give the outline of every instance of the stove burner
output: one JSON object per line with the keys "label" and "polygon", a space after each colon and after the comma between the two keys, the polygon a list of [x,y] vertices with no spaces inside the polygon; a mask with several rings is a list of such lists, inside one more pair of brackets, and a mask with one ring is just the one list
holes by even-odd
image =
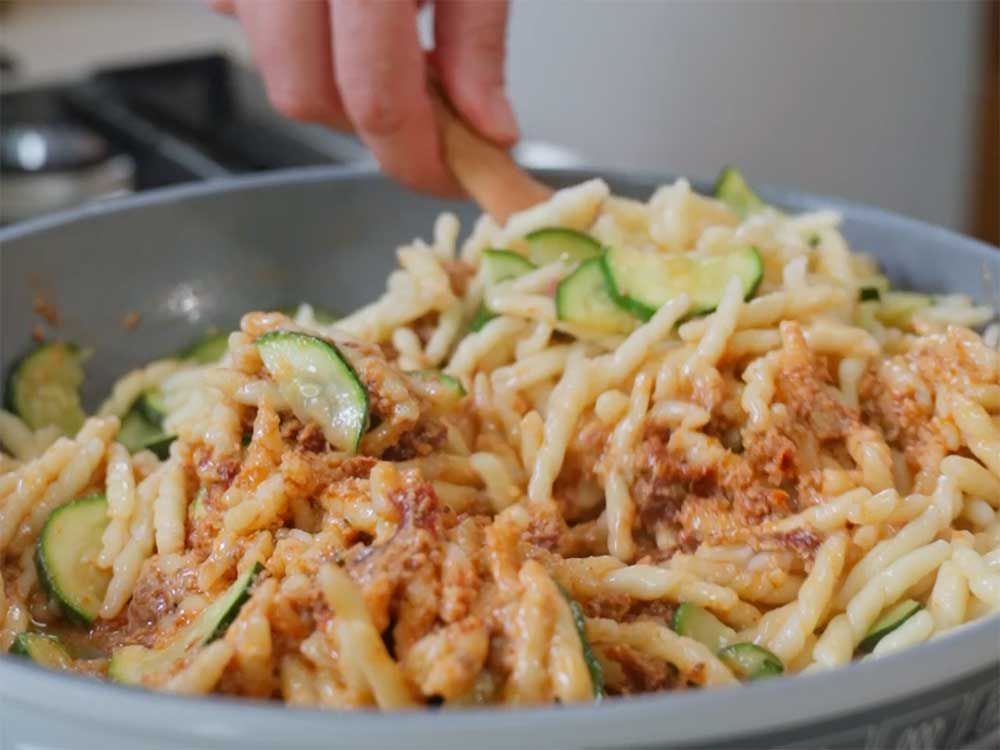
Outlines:
{"label": "stove burner", "polygon": [[271,109],[256,74],[215,53],[136,66],[106,69],[80,80],[42,87],[31,87],[0,93],[0,184],[4,197],[0,222],[12,222],[103,196],[237,174],[292,167],[361,161],[367,152],[351,137],[285,120]]}
{"label": "stove burner", "polygon": [[108,159],[110,150],[107,141],[94,133],[81,127],[65,123],[40,123],[27,125],[16,125],[0,131],[0,170],[24,173],[56,172],[71,171],[91,167]]}

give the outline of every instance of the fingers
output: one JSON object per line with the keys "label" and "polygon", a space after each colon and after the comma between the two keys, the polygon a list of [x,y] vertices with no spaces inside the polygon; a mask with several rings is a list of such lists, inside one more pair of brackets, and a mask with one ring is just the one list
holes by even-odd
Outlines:
{"label": "fingers", "polygon": [[231,15],[235,15],[235,0],[207,0],[209,6],[215,11],[222,14]]}
{"label": "fingers", "polygon": [[504,146],[512,145],[518,139],[518,126],[505,91],[504,76],[505,42],[508,7],[506,0],[438,0],[435,6],[435,45],[433,60],[448,96],[466,121],[487,137]]}
{"label": "fingers", "polygon": [[[233,5],[244,28],[271,102],[286,117],[355,130],[389,174],[410,187],[448,195],[462,193],[442,159],[439,135],[426,81],[426,66],[416,29],[417,4],[411,0],[386,0],[378,3],[365,0],[209,0],[215,8],[225,11]],[[506,5],[490,3],[491,28],[499,20],[499,73],[489,73],[488,65],[479,67],[472,78],[455,77],[460,97],[455,103],[461,111],[474,111],[473,126],[504,144],[516,139],[516,127],[510,114],[506,125],[490,99],[466,93],[476,80],[497,80],[502,97],[502,54]],[[473,53],[452,43],[455,52],[446,58],[459,65]],[[469,26],[459,13],[461,23],[449,27],[454,34]]]}
{"label": "fingers", "polygon": [[273,106],[285,116],[298,120],[324,123],[343,130],[350,127],[335,83],[328,4],[324,0],[235,0],[236,11],[247,35],[254,58],[263,76],[268,96]]}
{"label": "fingers", "polygon": [[371,2],[367,0],[332,0],[336,80],[347,112],[358,133],[388,173],[408,186],[441,194],[459,194],[459,190],[441,157],[440,142],[430,98],[427,91],[425,62],[416,31],[416,4],[410,0]]}

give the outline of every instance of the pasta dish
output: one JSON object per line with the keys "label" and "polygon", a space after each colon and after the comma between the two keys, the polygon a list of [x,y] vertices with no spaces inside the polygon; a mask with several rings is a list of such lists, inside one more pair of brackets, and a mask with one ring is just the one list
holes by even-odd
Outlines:
{"label": "pasta dish", "polygon": [[735,170],[726,169],[712,195],[699,195],[684,179],[662,187],[645,202],[613,196],[601,179],[579,184],[499,225],[484,215],[460,243],[458,218],[442,214],[430,239],[402,246],[382,297],[343,318],[306,303],[284,311],[248,311],[233,332],[209,332],[191,347],[123,375],[91,416],[80,403],[87,342],[45,342],[10,369],[0,420],[0,648],[42,665],[142,687],[191,694],[218,693],[333,709],[564,703],[734,684],[874,659],[946,633],[1000,609],[1000,328],[991,309],[960,295],[931,295],[894,288],[869,257],[849,247],[833,210],[793,215],[763,202]]}

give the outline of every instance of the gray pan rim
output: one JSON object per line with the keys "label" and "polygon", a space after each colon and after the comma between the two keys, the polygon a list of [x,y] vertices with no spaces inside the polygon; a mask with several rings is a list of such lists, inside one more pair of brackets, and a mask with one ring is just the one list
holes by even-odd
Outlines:
{"label": "gray pan rim", "polygon": [[[445,738],[480,733],[486,738],[537,732],[571,739],[588,738],[595,748],[610,744],[641,747],[650,742],[695,742],[782,731],[864,713],[882,705],[900,702],[936,687],[958,682],[991,666],[985,655],[995,652],[1000,636],[1000,616],[993,615],[920,645],[876,660],[858,661],[827,672],[787,676],[749,684],[705,690],[607,699],[603,703],[553,707],[468,709],[444,712],[421,709],[385,713],[369,710],[346,712],[299,708],[221,696],[189,697],[143,690],[76,674],[58,674],[18,658],[0,657],[0,699],[45,708],[53,713],[164,738],[235,739],[250,747],[267,746],[282,739],[295,738],[303,747],[324,746],[332,731],[347,744],[353,737],[366,743],[400,736]],[[644,730],[636,736],[625,730],[640,728]],[[992,663],[999,678],[1000,664]]]}
{"label": "gray pan rim", "polygon": [[[606,700],[603,704],[521,709],[472,709],[443,713],[424,709],[386,714],[369,711],[339,713],[318,709],[300,709],[225,697],[185,697],[140,690],[76,675],[56,674],[15,658],[0,658],[0,697],[15,704],[47,707],[55,714],[164,738],[237,741],[246,747],[264,747],[291,739],[305,747],[327,747],[334,736],[339,744],[397,742],[400,736],[425,739],[528,736],[535,732],[578,742],[584,736],[588,745],[694,742],[774,731],[846,717],[905,699],[994,667],[1000,676],[1000,663],[989,658],[1000,641],[1000,618],[994,615],[902,652],[876,660],[855,662],[828,672],[779,678],[737,687]],[[379,179],[373,169],[362,167],[317,167],[175,187],[110,201],[33,220],[0,230],[0,243],[93,216],[122,212],[137,207],[170,203],[210,194],[333,180]],[[764,187],[760,194],[773,202],[838,209],[855,218],[933,234],[943,242],[963,244],[974,255],[995,251],[990,245],[920,221],[845,200]],[[654,183],[670,176],[616,172],[602,169],[598,173],[613,181]],[[540,177],[586,179],[594,174],[586,170],[539,170]],[[695,182],[703,190],[710,183]]]}
{"label": "gray pan rim", "polygon": [[[5,242],[83,219],[110,214],[146,206],[175,203],[190,198],[221,193],[246,191],[289,184],[306,184],[329,181],[349,181],[357,179],[386,180],[375,167],[363,165],[346,166],[319,166],[296,168],[246,176],[230,177],[151,190],[146,192],[108,199],[17,223],[0,229],[0,247]],[[946,228],[884,209],[838,197],[765,185],[760,185],[756,191],[771,203],[836,209],[861,220],[877,220],[887,225],[921,231],[943,240],[965,244],[976,252],[991,251],[997,248],[979,240]],[[584,169],[548,169],[530,170],[544,181],[546,177],[581,180],[598,177],[613,181],[660,184],[679,177],[670,173],[643,171],[626,171],[602,168]],[[713,185],[712,181],[704,179],[691,179],[692,184],[698,191],[709,191]]]}

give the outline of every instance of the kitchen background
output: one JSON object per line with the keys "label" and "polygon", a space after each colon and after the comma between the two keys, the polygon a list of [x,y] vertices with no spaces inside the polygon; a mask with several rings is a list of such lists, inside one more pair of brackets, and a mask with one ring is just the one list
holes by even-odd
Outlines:
{"label": "kitchen background", "polygon": [[[793,186],[875,204],[998,242],[997,131],[997,3],[989,2],[728,0],[583,2],[578,0],[515,0],[510,31],[508,76],[526,139],[561,146],[596,166],[674,172],[711,179],[723,163],[738,163],[753,181]],[[238,25],[194,0],[6,0],[0,3],[0,49],[14,66],[3,73],[4,105],[0,112],[4,128],[11,128],[11,90],[30,90],[44,82],[79,80],[95,68],[146,63],[215,51],[249,64],[249,56]],[[293,131],[333,160],[353,160],[363,156],[349,141],[328,138],[311,127]],[[552,160],[553,151],[537,150],[524,156]]]}

